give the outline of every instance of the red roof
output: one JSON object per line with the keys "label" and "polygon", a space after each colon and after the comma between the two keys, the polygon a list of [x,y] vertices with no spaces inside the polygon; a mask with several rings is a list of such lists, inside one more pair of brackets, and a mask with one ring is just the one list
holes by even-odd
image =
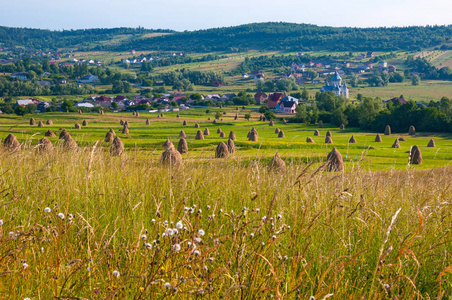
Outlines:
{"label": "red roof", "polygon": [[399,97],[396,97],[389,100],[394,103],[395,103],[396,100],[398,100],[403,104],[407,103],[408,102],[404,99]]}
{"label": "red roof", "polygon": [[114,100],[117,101],[127,100],[128,98],[125,96],[119,95],[115,97]]}
{"label": "red roof", "polygon": [[268,100],[268,107],[271,108],[275,108],[276,106],[279,102],[284,96],[284,94],[282,93],[271,93]]}
{"label": "red roof", "polygon": [[100,102],[104,102],[106,101],[110,102],[111,100],[111,98],[104,96],[99,96],[101,97],[97,97],[96,100],[96,101]]}
{"label": "red roof", "polygon": [[254,96],[255,99],[263,97],[261,98],[267,98],[267,95],[263,92],[257,92]]}

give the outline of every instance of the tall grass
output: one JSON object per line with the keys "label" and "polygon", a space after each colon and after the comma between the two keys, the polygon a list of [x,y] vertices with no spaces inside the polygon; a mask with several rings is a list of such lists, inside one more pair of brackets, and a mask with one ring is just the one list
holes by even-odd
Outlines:
{"label": "tall grass", "polygon": [[451,192],[452,167],[418,171],[409,168],[403,171],[371,172],[357,164],[347,173],[325,173],[321,163],[289,164],[286,174],[269,173],[266,164],[257,156],[247,165],[240,158],[195,160],[185,159],[185,168],[169,169],[161,167],[158,160],[137,149],[129,149],[124,157],[110,157],[106,149],[92,146],[65,153],[60,147],[51,155],[37,155],[29,144],[20,153],[0,152],[0,159],[0,240],[0,296],[5,299],[163,299],[196,298],[219,299],[307,299],[312,296],[316,299],[434,299],[449,299],[451,294],[452,238]]}

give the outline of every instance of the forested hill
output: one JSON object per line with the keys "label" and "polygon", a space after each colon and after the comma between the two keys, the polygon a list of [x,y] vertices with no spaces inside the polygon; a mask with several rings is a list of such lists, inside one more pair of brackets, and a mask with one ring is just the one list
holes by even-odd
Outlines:
{"label": "forested hill", "polygon": [[140,28],[122,28],[67,30],[57,31],[38,29],[4,27],[0,25],[0,46],[5,47],[10,47],[21,46],[42,51],[51,50],[55,50],[59,48],[93,48],[100,42],[113,43],[118,43],[123,40],[128,38],[141,37],[146,34],[157,32],[174,32],[170,30],[152,30]]}
{"label": "forested hill", "polygon": [[145,39],[137,39],[128,41],[112,49],[117,50],[124,49],[182,51],[204,52],[217,51],[270,50],[346,50],[360,51],[373,50],[418,50],[433,46],[439,46],[452,39],[452,26],[420,26],[383,28],[366,28],[324,27],[306,24],[282,23],[269,23],[256,23],[238,26],[195,31],[187,31],[170,35]]}

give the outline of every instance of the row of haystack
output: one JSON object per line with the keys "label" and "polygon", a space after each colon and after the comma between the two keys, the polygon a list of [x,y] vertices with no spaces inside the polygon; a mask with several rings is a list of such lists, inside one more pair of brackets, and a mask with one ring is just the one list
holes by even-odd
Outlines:
{"label": "row of haystack", "polygon": [[[409,128],[408,133],[410,135],[415,135],[416,133],[415,127],[412,124]],[[391,133],[391,127],[388,125],[386,125],[384,133],[384,135],[391,135],[392,131]]]}
{"label": "row of haystack", "polygon": [[[36,125],[36,120],[33,118],[31,118],[29,122],[30,125],[32,126]],[[53,124],[52,120],[47,120],[46,123],[46,125],[53,125]],[[44,123],[41,121],[38,122],[38,127],[44,127]]]}

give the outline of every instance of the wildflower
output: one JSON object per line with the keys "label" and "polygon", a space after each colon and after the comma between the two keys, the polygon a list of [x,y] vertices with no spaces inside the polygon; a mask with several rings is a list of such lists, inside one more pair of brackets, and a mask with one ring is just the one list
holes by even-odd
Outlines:
{"label": "wildflower", "polygon": [[165,232],[167,236],[172,236],[174,233],[173,229],[169,228],[165,230]]}
{"label": "wildflower", "polygon": [[281,219],[282,217],[281,213],[280,215],[279,213],[277,216],[277,219]]}
{"label": "wildflower", "polygon": [[171,284],[169,283],[165,283],[164,286],[165,289],[169,290],[171,288]]}
{"label": "wildflower", "polygon": [[40,252],[44,252],[44,248],[42,246],[40,250],[42,251]]}
{"label": "wildflower", "polygon": [[220,211],[221,214],[223,211],[223,209],[218,210]]}
{"label": "wildflower", "polygon": [[148,235],[145,234],[141,235],[141,239],[144,240],[148,239],[147,238],[147,236]]}
{"label": "wildflower", "polygon": [[23,263],[22,266],[24,270],[29,266],[27,263]]}
{"label": "wildflower", "polygon": [[262,216],[262,221],[266,221],[267,217],[265,215],[263,218]]}
{"label": "wildflower", "polygon": [[178,291],[177,287],[174,287],[172,290],[173,293],[177,293]]}
{"label": "wildflower", "polygon": [[152,244],[148,243],[145,243],[144,245],[146,249],[146,250],[150,250],[152,248]]}
{"label": "wildflower", "polygon": [[60,219],[64,219],[65,217],[66,216],[62,213],[58,213],[58,215],[57,215]]}
{"label": "wildflower", "polygon": [[275,240],[277,238],[276,235],[273,235],[272,238],[272,240]]}
{"label": "wildflower", "polygon": [[198,237],[197,237],[193,239],[195,240],[195,242],[199,244],[202,242],[202,239]]}
{"label": "wildflower", "polygon": [[180,278],[180,282],[183,284],[186,283],[186,279],[185,278],[181,276]]}
{"label": "wildflower", "polygon": [[24,300],[31,300],[31,299],[27,297],[28,298],[24,298]]}
{"label": "wildflower", "polygon": [[255,210],[257,213],[261,211],[259,210],[261,209],[257,208]]}
{"label": "wildflower", "polygon": [[113,273],[112,273],[115,278],[118,278],[120,276],[120,272],[116,270],[114,270]]}
{"label": "wildflower", "polygon": [[198,232],[198,235],[202,236],[206,235],[205,234],[204,230],[200,229]]}
{"label": "wildflower", "polygon": [[4,223],[2,219],[0,219],[0,225],[1,227]]}
{"label": "wildflower", "polygon": [[13,232],[9,232],[9,237],[13,239],[16,239],[17,237],[17,235]]}
{"label": "wildflower", "polygon": [[180,221],[176,223],[176,228],[178,229],[182,229],[184,227],[182,222]]}
{"label": "wildflower", "polygon": [[173,250],[173,251],[177,252],[180,251],[181,247],[179,244],[176,244],[172,246]]}
{"label": "wildflower", "polygon": [[202,210],[200,208],[197,213],[200,214],[202,213]]}
{"label": "wildflower", "polygon": [[262,242],[262,246],[266,245],[265,244],[265,242]]}
{"label": "wildflower", "polygon": [[212,207],[209,205],[207,205],[207,209],[210,209]]}
{"label": "wildflower", "polygon": [[199,256],[200,254],[201,253],[197,250],[196,250],[193,252],[195,256]]}
{"label": "wildflower", "polygon": [[389,284],[385,284],[383,285],[385,289],[389,289],[390,287],[390,285]]}
{"label": "wildflower", "polygon": [[177,228],[173,228],[173,231],[176,236],[179,232]]}
{"label": "wildflower", "polygon": [[254,237],[254,233],[251,233],[250,236],[252,239]]}
{"label": "wildflower", "polygon": [[51,212],[51,208],[47,207],[44,209],[45,214],[46,213],[50,213]]}
{"label": "wildflower", "polygon": [[91,271],[90,267],[87,267],[87,272],[90,272]]}
{"label": "wildflower", "polygon": [[152,219],[151,222],[154,223],[155,223],[155,219]]}
{"label": "wildflower", "polygon": [[73,215],[71,214],[69,214],[68,217],[69,220],[72,220],[73,219]]}

